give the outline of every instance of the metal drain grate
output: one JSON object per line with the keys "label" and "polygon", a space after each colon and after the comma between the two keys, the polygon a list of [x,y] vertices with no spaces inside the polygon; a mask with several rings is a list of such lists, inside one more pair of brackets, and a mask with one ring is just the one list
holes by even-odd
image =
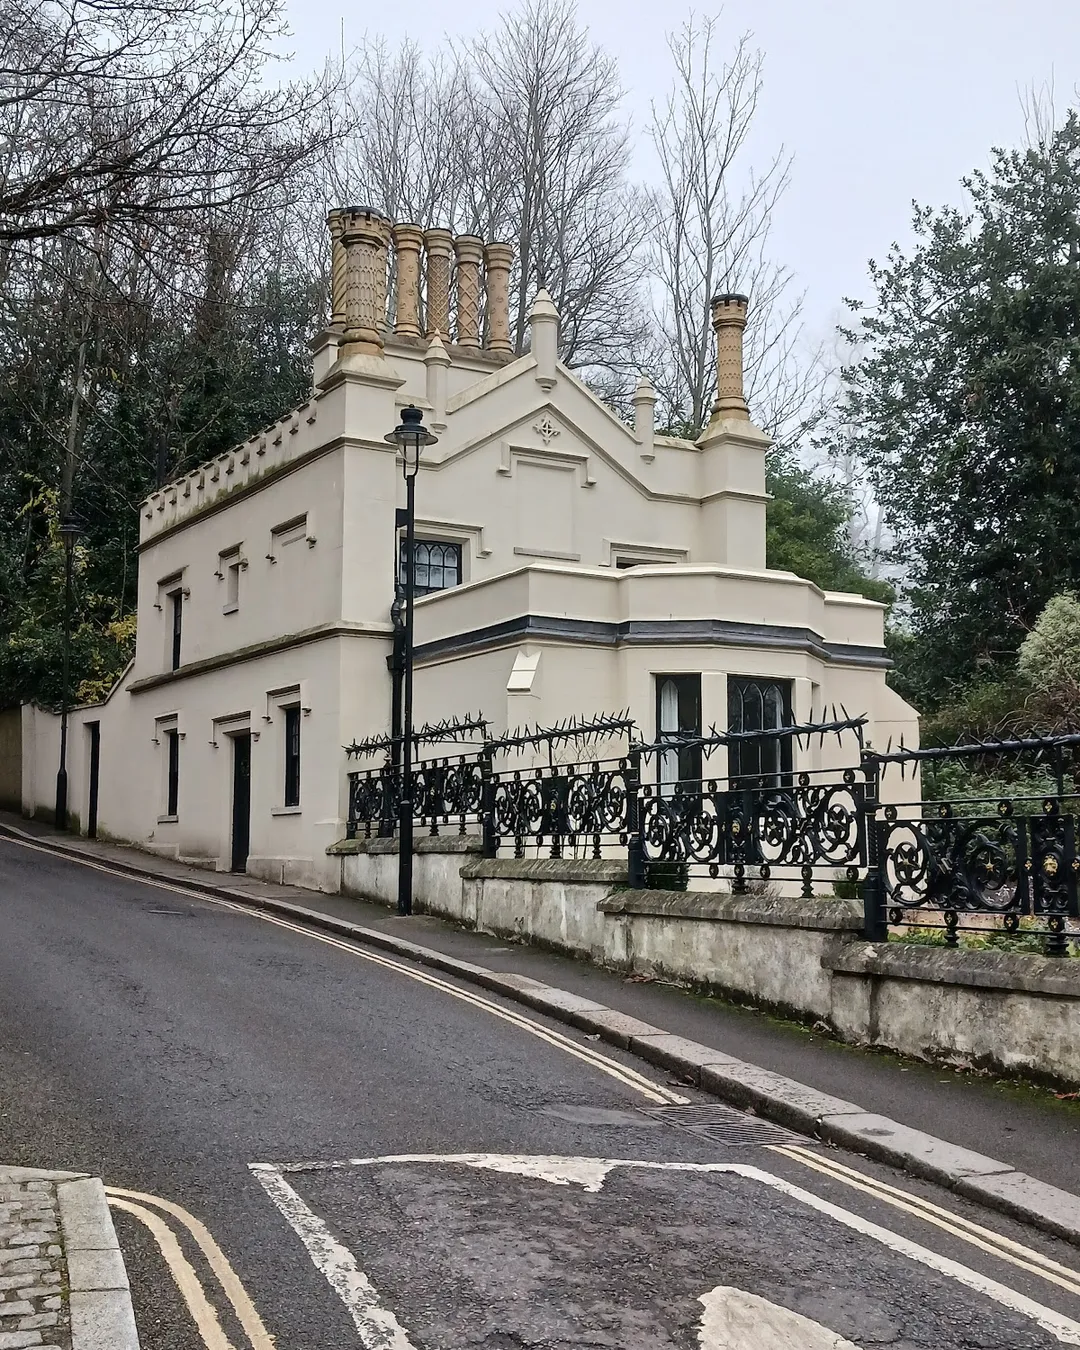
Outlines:
{"label": "metal drain grate", "polygon": [[781,1144],[802,1141],[801,1137],[783,1127],[747,1114],[735,1108],[717,1104],[683,1106],[679,1105],[650,1108],[637,1108],[646,1115],[714,1142],[730,1146]]}

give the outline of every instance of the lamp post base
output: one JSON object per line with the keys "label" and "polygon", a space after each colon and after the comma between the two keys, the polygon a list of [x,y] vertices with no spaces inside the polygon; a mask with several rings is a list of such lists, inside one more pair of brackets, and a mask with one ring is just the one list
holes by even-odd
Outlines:
{"label": "lamp post base", "polygon": [[62,769],[57,772],[55,798],[54,823],[57,829],[63,830],[67,828],[67,776],[66,769]]}
{"label": "lamp post base", "polygon": [[399,864],[397,913],[401,916],[411,915],[413,906],[413,826],[411,801],[402,800],[402,813],[399,823]]}

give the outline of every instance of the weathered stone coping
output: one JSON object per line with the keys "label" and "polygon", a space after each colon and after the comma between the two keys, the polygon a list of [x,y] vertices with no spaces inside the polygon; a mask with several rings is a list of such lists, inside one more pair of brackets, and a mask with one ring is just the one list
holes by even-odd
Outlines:
{"label": "weathered stone coping", "polygon": [[[481,852],[483,847],[481,836],[452,834],[434,836],[415,834],[413,854],[460,854]],[[343,839],[329,846],[325,851],[329,856],[368,854],[373,855],[396,855],[399,851],[397,837],[374,837],[369,838]]]}
{"label": "weathered stone coping", "polygon": [[1080,960],[984,950],[937,948],[902,942],[883,944],[853,942],[836,948],[822,956],[823,967],[842,974],[879,976],[896,979],[1080,999]]}
{"label": "weathered stone coping", "polygon": [[789,898],[768,899],[752,895],[741,896],[706,892],[626,889],[614,892],[600,902],[599,909],[604,913],[729,922],[824,931],[861,931],[863,924],[862,908],[857,902],[844,900]]}
{"label": "weathered stone coping", "polygon": [[486,858],[466,863],[461,870],[462,880],[488,879],[573,882],[606,885],[617,885],[625,883],[627,876],[626,863],[616,860],[594,859],[532,859]]}

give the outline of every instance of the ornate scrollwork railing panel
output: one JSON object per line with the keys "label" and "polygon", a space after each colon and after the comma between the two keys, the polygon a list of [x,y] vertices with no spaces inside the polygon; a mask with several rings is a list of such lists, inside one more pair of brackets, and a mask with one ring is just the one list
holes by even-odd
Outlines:
{"label": "ornate scrollwork railing panel", "polygon": [[613,838],[627,844],[628,814],[627,760],[579,765],[559,765],[494,775],[493,806],[496,846],[502,838],[514,839],[515,856],[523,857],[526,843],[549,846],[551,857],[561,857],[565,848],[589,847],[594,857],[600,857],[602,844]]}
{"label": "ornate scrollwork railing panel", "polygon": [[1019,914],[1025,912],[1027,888],[1024,862],[1028,854],[1028,819],[1011,813],[1008,803],[999,803],[995,815],[986,810],[988,803],[962,803],[963,814],[957,814],[952,803],[927,804],[927,814],[902,816],[900,807],[885,806],[881,855],[887,904],[895,911],[926,909],[957,915],[964,913]]}

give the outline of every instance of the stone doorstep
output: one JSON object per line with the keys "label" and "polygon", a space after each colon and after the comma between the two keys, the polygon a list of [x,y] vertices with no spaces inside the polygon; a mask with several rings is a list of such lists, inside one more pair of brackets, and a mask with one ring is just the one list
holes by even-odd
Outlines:
{"label": "stone doorstep", "polygon": [[[523,976],[504,975],[378,931],[270,897],[258,897],[206,882],[191,887],[318,927],[484,987],[635,1053],[680,1075],[686,1082],[770,1119],[935,1181],[970,1199],[1080,1246],[1080,1198],[1015,1170],[1010,1166],[877,1115],[754,1065],[726,1057],[722,1053],[597,1004]],[[90,857],[89,851],[29,837],[61,854]],[[135,875],[156,876],[152,868],[126,865],[121,869]],[[19,837],[25,833],[2,826]]]}

